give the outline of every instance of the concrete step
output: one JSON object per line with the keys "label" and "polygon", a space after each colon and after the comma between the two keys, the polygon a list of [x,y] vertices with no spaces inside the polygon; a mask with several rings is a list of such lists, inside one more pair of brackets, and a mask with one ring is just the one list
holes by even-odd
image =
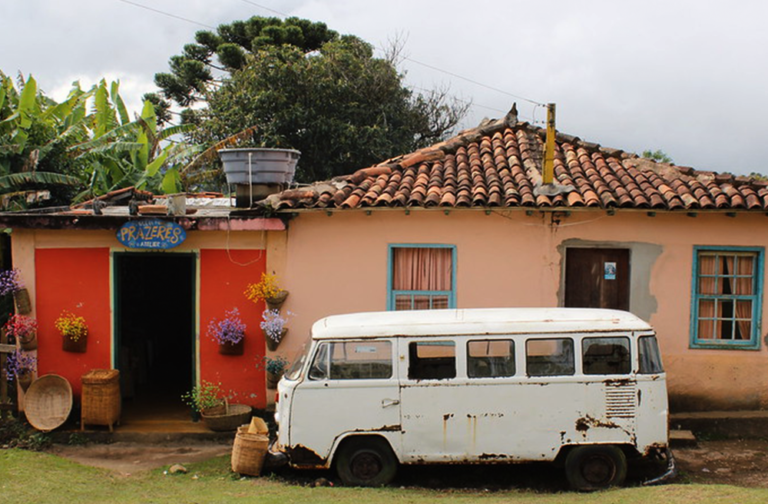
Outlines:
{"label": "concrete step", "polygon": [[697,446],[697,440],[695,436],[692,431],[686,430],[670,430],[669,437],[670,448],[688,448]]}
{"label": "concrete step", "polygon": [[716,411],[694,412],[681,412],[670,415],[670,429],[675,430],[689,430],[696,433],[701,433],[728,438],[737,438],[764,437],[768,429],[768,411],[758,410],[760,411]]}

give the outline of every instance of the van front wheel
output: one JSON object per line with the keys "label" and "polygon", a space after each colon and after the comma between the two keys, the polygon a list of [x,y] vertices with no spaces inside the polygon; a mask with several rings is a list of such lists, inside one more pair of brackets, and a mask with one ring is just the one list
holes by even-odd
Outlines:
{"label": "van front wheel", "polygon": [[366,437],[358,439],[352,438],[347,440],[339,449],[335,464],[337,474],[344,484],[350,486],[364,486],[369,487],[386,485],[392,481],[396,475],[398,463],[387,442],[383,439]]}
{"label": "van front wheel", "polygon": [[608,446],[594,445],[574,448],[567,456],[565,464],[566,477],[573,489],[583,491],[598,490],[620,485],[624,482],[627,472],[626,458],[622,450],[615,446]]}

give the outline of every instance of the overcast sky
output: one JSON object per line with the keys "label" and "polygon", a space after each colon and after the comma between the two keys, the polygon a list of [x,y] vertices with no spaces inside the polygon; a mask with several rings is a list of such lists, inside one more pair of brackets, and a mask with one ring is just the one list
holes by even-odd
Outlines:
{"label": "overcast sky", "polygon": [[84,87],[104,78],[121,81],[121,93],[133,110],[138,110],[141,94],[154,90],[153,74],[168,70],[168,59],[193,40],[195,31],[254,16],[296,16],[324,22],[335,31],[357,35],[380,49],[397,37],[406,41],[401,68],[410,87],[429,89],[448,85],[451,93],[474,104],[462,127],[474,127],[485,117],[501,117],[517,101],[521,119],[543,121],[546,111],[533,103],[557,103],[557,129],[601,145],[637,152],[661,148],[680,165],[739,174],[768,173],[767,159],[768,73],[768,2],[756,0],[576,1],[462,0],[0,0],[0,70],[7,74],[33,74],[46,94],[63,99],[72,81],[80,80]]}

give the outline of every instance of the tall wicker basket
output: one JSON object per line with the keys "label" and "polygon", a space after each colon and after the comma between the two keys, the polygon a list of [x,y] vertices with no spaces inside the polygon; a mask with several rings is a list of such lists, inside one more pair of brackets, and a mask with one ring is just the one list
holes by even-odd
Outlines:
{"label": "tall wicker basket", "polygon": [[121,411],[121,399],[119,381],[119,370],[94,369],[82,376],[82,403],[81,430],[84,430],[86,424],[91,425],[107,425],[111,433],[113,430],[113,425],[119,422]]}
{"label": "tall wicker basket", "polygon": [[231,458],[231,465],[233,472],[253,476],[259,476],[262,468],[269,444],[269,437],[265,434],[256,434],[248,433],[248,426],[245,425],[238,428],[233,447]]}

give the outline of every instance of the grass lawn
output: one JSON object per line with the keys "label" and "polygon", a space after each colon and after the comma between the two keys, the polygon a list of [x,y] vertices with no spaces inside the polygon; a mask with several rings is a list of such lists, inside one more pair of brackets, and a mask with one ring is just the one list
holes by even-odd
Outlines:
{"label": "grass lawn", "polygon": [[230,472],[228,456],[188,466],[189,474],[165,475],[161,469],[124,477],[109,471],[85,466],[48,454],[15,449],[0,450],[0,500],[3,504],[62,503],[231,503],[250,502],[282,504],[298,503],[329,504],[377,504],[438,502],[442,504],[465,503],[511,503],[563,504],[594,503],[598,504],[659,502],[664,504],[717,503],[768,503],[768,490],[711,485],[677,485],[625,488],[590,494],[568,493],[539,493],[532,491],[508,491],[490,492],[478,489],[462,490],[434,490],[392,487],[373,489],[326,487],[313,488],[286,483],[275,477],[242,478]]}

